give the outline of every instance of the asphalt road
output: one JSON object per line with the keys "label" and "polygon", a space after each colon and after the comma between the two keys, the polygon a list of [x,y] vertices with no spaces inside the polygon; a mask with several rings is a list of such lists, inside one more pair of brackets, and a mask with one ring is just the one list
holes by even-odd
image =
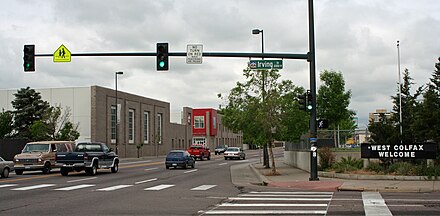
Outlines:
{"label": "asphalt road", "polygon": [[[56,171],[48,175],[44,175],[39,172],[29,172],[19,176],[12,174],[6,179],[0,179],[0,215],[214,215],[255,215],[259,214],[272,215],[276,214],[295,215],[371,215],[386,212],[386,208],[391,215],[440,215],[440,193],[434,193],[425,194],[419,193],[382,193],[301,191],[282,188],[276,188],[253,185],[245,187],[236,187],[231,182],[230,166],[238,166],[259,161],[258,151],[247,151],[247,160],[224,160],[222,156],[213,156],[210,161],[196,161],[196,169],[174,169],[166,170],[164,164],[164,158],[154,158],[146,160],[122,161],[118,173],[112,173],[108,170],[99,170],[97,176],[89,176],[84,173],[70,173],[66,178]],[[282,150],[278,149],[275,154],[282,157]],[[383,201],[377,199],[378,195]]]}

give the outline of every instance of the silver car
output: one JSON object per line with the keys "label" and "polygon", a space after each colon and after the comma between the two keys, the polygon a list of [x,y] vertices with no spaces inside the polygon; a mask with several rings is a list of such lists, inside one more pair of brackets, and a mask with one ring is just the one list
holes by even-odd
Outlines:
{"label": "silver car", "polygon": [[239,147],[228,147],[224,153],[224,156],[225,160],[230,159],[242,159],[244,160],[246,156],[244,150]]}
{"label": "silver car", "polygon": [[0,173],[1,177],[6,178],[8,177],[10,172],[13,171],[14,171],[14,165],[13,161],[5,161],[1,156],[0,158]]}

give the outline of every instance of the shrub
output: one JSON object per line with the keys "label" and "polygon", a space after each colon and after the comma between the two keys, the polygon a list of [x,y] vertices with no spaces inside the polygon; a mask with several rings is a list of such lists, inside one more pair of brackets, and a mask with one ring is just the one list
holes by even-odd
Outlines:
{"label": "shrub", "polygon": [[333,152],[327,147],[323,147],[325,148],[321,148],[318,152],[319,158],[319,163],[320,167],[319,168],[320,170],[324,170],[330,168],[332,164],[333,164],[335,160],[335,156]]}
{"label": "shrub", "polygon": [[373,163],[369,163],[369,164],[366,169],[366,170],[371,171],[378,173],[382,173],[384,170],[384,169],[380,163],[374,162]]}
{"label": "shrub", "polygon": [[398,175],[413,175],[416,173],[416,169],[415,166],[409,163],[405,162],[397,162],[399,163],[394,163],[390,165],[388,170],[390,173],[394,173]]}
{"label": "shrub", "polygon": [[363,160],[361,159],[357,159],[350,156],[346,157],[348,158],[342,157],[341,160],[333,165],[332,167],[335,171],[336,172],[343,172],[359,170],[363,168]]}

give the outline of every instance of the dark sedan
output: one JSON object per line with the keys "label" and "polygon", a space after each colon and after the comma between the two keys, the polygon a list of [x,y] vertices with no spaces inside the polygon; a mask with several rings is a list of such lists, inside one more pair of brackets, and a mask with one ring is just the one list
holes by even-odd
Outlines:
{"label": "dark sedan", "polygon": [[0,156],[0,173],[1,177],[6,178],[8,177],[10,172],[14,170],[14,165],[13,161],[6,161],[2,158]]}
{"label": "dark sedan", "polygon": [[195,168],[195,160],[187,151],[183,150],[172,150],[167,154],[165,163],[166,169],[169,169],[171,167],[178,168],[176,167],[181,167],[185,169],[189,167]]}

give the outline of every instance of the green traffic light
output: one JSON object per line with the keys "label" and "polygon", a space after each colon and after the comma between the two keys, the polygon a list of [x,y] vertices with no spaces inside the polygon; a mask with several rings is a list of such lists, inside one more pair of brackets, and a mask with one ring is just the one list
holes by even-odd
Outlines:
{"label": "green traffic light", "polygon": [[162,69],[165,65],[165,62],[164,61],[161,61],[160,60],[159,65]]}
{"label": "green traffic light", "polygon": [[29,68],[30,66],[30,64],[28,62],[26,65],[26,68]]}
{"label": "green traffic light", "polygon": [[308,105],[307,108],[309,110],[311,110],[313,108],[312,105]]}

